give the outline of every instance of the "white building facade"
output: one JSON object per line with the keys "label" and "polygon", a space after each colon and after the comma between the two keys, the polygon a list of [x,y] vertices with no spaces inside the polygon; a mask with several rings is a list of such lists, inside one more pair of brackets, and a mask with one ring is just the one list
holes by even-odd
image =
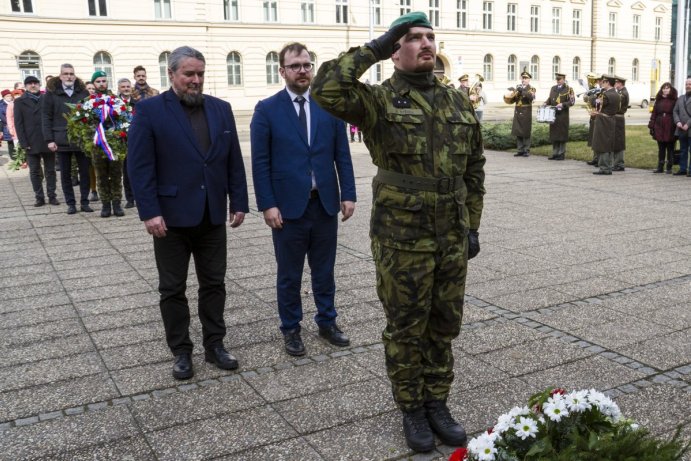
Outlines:
{"label": "white building facade", "polygon": [[[590,0],[277,0],[0,0],[0,87],[6,88],[30,74],[43,78],[58,74],[61,63],[70,62],[82,79],[88,79],[95,69],[105,70],[113,83],[122,77],[132,78],[132,69],[139,64],[147,69],[150,86],[165,90],[168,86],[166,71],[168,53],[178,46],[189,45],[201,51],[207,59],[206,92],[230,101],[236,110],[251,110],[257,101],[283,87],[278,71],[278,51],[289,41],[305,42],[318,65],[350,47],[360,45],[383,33],[394,19],[409,11],[425,11],[435,27],[438,47],[437,72],[455,81],[461,74],[468,73],[472,80],[484,78],[483,86],[491,102],[498,102],[508,86],[516,85],[524,67],[533,75],[533,83],[538,89],[538,100],[546,97],[555,72],[565,73],[572,84],[590,72],[617,74],[629,79],[627,86],[643,88],[643,93],[654,94],[661,83],[669,79],[672,1]],[[377,66],[362,79],[378,82],[388,77],[394,68],[389,60]]]}

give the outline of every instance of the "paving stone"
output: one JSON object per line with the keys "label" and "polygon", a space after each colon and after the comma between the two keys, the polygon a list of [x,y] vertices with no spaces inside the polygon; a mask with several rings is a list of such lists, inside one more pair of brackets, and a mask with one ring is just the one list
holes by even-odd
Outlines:
{"label": "paving stone", "polygon": [[96,299],[77,302],[74,303],[75,307],[81,314],[86,316],[131,309],[139,307],[154,306],[158,306],[159,300],[159,294],[152,290],[139,293],[128,294],[112,298]]}
{"label": "paving stone", "polygon": [[483,328],[479,328],[468,332],[462,330],[460,335],[456,341],[462,350],[471,354],[476,354],[511,346],[541,338],[546,336],[546,335],[528,327],[515,323],[509,323],[507,322]]}
{"label": "paving stone", "polygon": [[58,460],[81,461],[106,460],[133,461],[156,461],[155,455],[147,444],[143,436],[136,436],[119,439],[111,442],[107,442],[97,446],[91,446],[83,449],[72,451],[65,451],[58,454],[53,454],[46,457],[36,458],[39,461],[54,461]]}
{"label": "paving stone", "polygon": [[68,318],[66,319],[5,329],[0,330],[0,347],[14,347],[30,343],[34,343],[50,339],[79,334],[84,333],[84,329],[78,318]]}
{"label": "paving stone", "polygon": [[655,384],[638,392],[621,396],[616,401],[623,415],[634,420],[655,434],[667,434],[678,423],[690,424],[691,420],[688,410],[691,406],[691,394],[676,387],[664,384]]}
{"label": "paving stone", "polygon": [[618,349],[622,354],[643,362],[656,368],[664,370],[670,369],[680,365],[684,365],[688,363],[691,356],[691,329],[685,330],[662,335],[648,340],[626,346]]}
{"label": "paving stone", "polygon": [[94,351],[94,346],[88,334],[84,334],[67,335],[58,338],[5,347],[0,347],[0,367],[10,366],[39,361],[52,358],[64,357],[87,352]]}
{"label": "paving stone", "polygon": [[216,458],[217,461],[264,461],[268,460],[277,461],[290,461],[294,460],[307,461],[323,461],[323,459],[307,441],[306,439],[299,437],[277,443],[255,448]]}
{"label": "paving stone", "polygon": [[118,328],[96,331],[91,333],[91,337],[98,348],[103,349],[135,344],[157,340],[164,342],[165,334],[164,328],[162,323],[158,318],[156,320],[136,325],[126,325]]}
{"label": "paving stone", "polygon": [[6,369],[5,373],[0,374],[0,392],[24,388],[46,383],[92,375],[104,371],[97,355],[92,352],[71,356],[69,360],[62,358],[51,359],[19,365]]}

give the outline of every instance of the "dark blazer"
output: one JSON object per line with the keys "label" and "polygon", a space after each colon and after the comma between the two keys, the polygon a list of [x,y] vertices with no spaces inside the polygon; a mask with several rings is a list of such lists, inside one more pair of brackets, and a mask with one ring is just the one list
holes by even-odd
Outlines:
{"label": "dark blazer", "polygon": [[313,170],[321,203],[328,214],[334,216],[340,211],[340,201],[356,201],[355,183],[346,130],[343,122],[324,111],[310,98],[310,113],[311,143],[307,142],[294,106],[287,91],[283,89],[271,97],[261,101],[256,105],[251,125],[252,170],[258,210],[262,211],[277,206],[283,218],[296,219],[303,215],[307,206],[312,185],[310,176]]}
{"label": "dark blazer", "polygon": [[[46,153],[50,152],[42,133],[42,121],[40,100],[37,101],[25,94],[14,101],[14,119],[16,132],[21,146],[30,154]],[[41,95],[41,99],[45,96]]]}
{"label": "dark blazer", "polygon": [[202,152],[194,135],[191,124],[177,96],[171,89],[158,96],[139,101],[136,107],[136,112],[128,133],[128,172],[141,220],[147,220],[161,215],[169,227],[194,227],[202,221],[207,200],[212,224],[222,224],[228,219],[228,212],[248,212],[248,198],[245,171],[234,118],[230,104],[212,96],[204,95],[204,106],[211,142],[208,152]]}
{"label": "dark blazer", "polygon": [[46,143],[55,142],[58,146],[58,151],[81,151],[80,147],[69,142],[67,135],[67,121],[64,115],[69,113],[70,109],[65,103],[76,104],[90,95],[84,84],[80,79],[76,79],[72,96],[68,96],[63,89],[61,80],[56,76],[47,83],[47,91],[41,98],[42,124],[43,135]]}

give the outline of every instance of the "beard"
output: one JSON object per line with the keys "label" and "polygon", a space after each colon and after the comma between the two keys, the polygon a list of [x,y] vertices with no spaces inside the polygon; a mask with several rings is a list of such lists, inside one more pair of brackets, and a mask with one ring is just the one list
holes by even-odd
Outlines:
{"label": "beard", "polygon": [[194,107],[198,107],[202,105],[204,100],[204,96],[201,92],[201,87],[200,91],[196,93],[183,93],[180,95],[180,99],[185,106]]}

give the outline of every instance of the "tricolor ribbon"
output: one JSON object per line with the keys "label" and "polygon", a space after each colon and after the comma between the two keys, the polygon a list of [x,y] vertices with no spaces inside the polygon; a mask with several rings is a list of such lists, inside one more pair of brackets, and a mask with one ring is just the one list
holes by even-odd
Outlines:
{"label": "tricolor ribbon", "polygon": [[96,127],[94,138],[94,145],[100,146],[109,161],[113,161],[116,160],[115,156],[107,141],[104,124],[105,120],[110,117],[112,110],[112,106],[109,104],[110,100],[110,96],[106,96],[104,95],[102,99],[104,103],[101,107],[100,116],[100,122]]}

